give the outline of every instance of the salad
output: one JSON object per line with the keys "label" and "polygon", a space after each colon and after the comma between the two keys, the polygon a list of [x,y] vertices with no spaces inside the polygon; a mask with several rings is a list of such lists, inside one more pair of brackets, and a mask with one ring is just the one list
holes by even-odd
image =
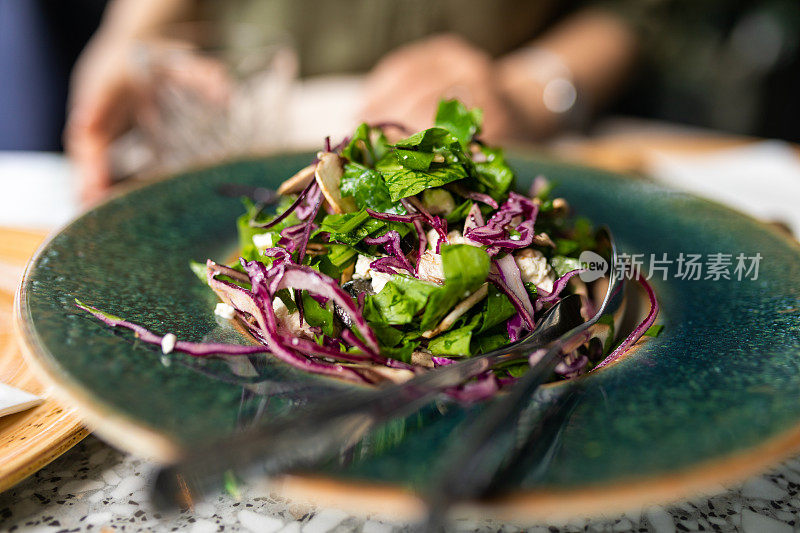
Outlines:
{"label": "salad", "polygon": [[[441,102],[431,128],[412,134],[397,124],[360,125],[351,136],[332,147],[329,138],[312,163],[285,181],[278,190],[281,199],[274,213],[265,213],[265,207],[244,199],[246,212],[238,219],[240,258],[228,264],[212,260],[192,266],[221,300],[214,312],[223,318],[238,321],[259,343],[251,346],[189,342],[154,332],[78,302],[79,306],[107,324],[132,329],[142,341],[160,345],[165,355],[175,351],[197,356],[269,354],[302,370],[361,383],[402,382],[417,373],[504,346],[532,332],[543,313],[568,293],[581,294],[586,315],[594,314],[591,293],[581,279],[580,252],[597,247],[590,222],[571,217],[566,200],[550,197],[551,185],[540,176],[527,195],[514,190],[515,174],[500,148],[489,146],[480,140],[481,112],[453,100]],[[652,291],[643,279],[653,307],[645,322],[618,347],[595,339],[564,358],[555,371],[561,379],[578,376],[618,356],[652,326],[658,308]],[[527,369],[527,361],[491,370],[459,388],[452,395],[469,399],[486,397],[515,380]]]}

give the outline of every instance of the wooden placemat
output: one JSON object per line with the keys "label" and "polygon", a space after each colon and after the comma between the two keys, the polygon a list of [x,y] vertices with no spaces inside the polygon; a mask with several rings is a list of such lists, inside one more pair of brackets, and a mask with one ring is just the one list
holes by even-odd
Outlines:
{"label": "wooden placemat", "polygon": [[58,457],[85,437],[89,433],[81,424],[73,408],[66,408],[50,399],[50,390],[36,379],[23,359],[20,342],[17,337],[12,323],[14,294],[27,262],[37,247],[44,240],[45,234],[38,232],[0,228],[0,381],[31,393],[44,397],[45,401],[37,407],[12,415],[0,417],[0,491],[7,489]]}

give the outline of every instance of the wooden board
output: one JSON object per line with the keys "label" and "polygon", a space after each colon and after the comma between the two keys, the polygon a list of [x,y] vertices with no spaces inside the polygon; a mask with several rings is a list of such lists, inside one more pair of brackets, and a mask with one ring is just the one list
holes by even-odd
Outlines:
{"label": "wooden board", "polygon": [[49,463],[83,439],[89,433],[80,423],[74,408],[66,408],[50,399],[50,391],[34,377],[23,358],[20,343],[17,338],[12,323],[14,293],[27,261],[44,238],[44,233],[0,228],[0,381],[46,398],[41,405],[23,412],[0,418],[0,491],[7,489]]}

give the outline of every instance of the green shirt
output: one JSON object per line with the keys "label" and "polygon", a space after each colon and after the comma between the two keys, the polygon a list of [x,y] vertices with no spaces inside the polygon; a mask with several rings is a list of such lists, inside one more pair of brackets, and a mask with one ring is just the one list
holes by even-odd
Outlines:
{"label": "green shirt", "polygon": [[[494,56],[506,53],[530,41],[564,9],[554,0],[341,0],[333,1],[311,0],[207,0],[202,5],[203,16],[224,21],[225,39],[231,47],[278,43],[289,44],[299,53],[301,76],[337,73],[356,73],[368,71],[382,56],[401,45],[435,34],[448,32],[460,35]],[[251,29],[244,29],[240,22],[245,22]]]}

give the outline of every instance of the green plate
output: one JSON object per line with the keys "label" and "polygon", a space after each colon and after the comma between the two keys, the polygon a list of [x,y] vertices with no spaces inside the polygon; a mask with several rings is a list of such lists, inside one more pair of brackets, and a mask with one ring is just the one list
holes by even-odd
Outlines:
{"label": "green plate", "polygon": [[[498,504],[507,510],[540,514],[557,494],[561,511],[587,512],[672,497],[744,475],[795,450],[800,436],[800,247],[762,224],[719,205],[647,183],[584,168],[555,164],[518,153],[513,159],[522,191],[540,173],[557,182],[557,190],[579,213],[611,227],[625,253],[671,260],[667,279],[653,280],[661,305],[662,336],[647,341],[623,361],[586,378],[587,391],[562,434],[545,474],[522,473],[514,480],[516,495]],[[73,307],[74,299],[187,340],[228,339],[247,340],[212,312],[217,298],[189,271],[189,260],[227,259],[236,249],[235,220],[242,210],[239,200],[218,196],[216,186],[231,182],[273,187],[309,161],[307,153],[228,163],[187,173],[121,195],[83,215],[47,242],[30,264],[20,291],[18,319],[35,363],[72,400],[80,403],[100,434],[131,451],[167,457],[179,447],[222,436],[345,386],[330,379],[306,376],[282,364],[260,358],[251,363],[194,359],[178,354],[166,366],[158,349],[135,341],[129,331],[112,331]],[[381,498],[398,497],[404,488],[424,485],[476,408],[439,404],[373,433],[353,452],[319,469],[314,476],[336,481],[307,486],[320,490],[353,482],[384,484]],[[683,280],[676,277],[679,254],[700,254],[705,267],[713,254],[731,254],[730,279]],[[761,256],[757,279],[736,280],[737,255]]]}

